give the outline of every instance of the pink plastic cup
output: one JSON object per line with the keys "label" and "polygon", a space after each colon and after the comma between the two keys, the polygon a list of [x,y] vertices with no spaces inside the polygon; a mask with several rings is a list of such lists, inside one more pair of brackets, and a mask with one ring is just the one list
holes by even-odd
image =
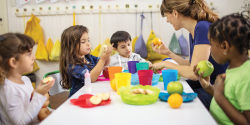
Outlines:
{"label": "pink plastic cup", "polygon": [[142,86],[148,85],[152,85],[152,82],[153,70],[140,70],[138,71],[139,81],[140,85],[144,85]]}

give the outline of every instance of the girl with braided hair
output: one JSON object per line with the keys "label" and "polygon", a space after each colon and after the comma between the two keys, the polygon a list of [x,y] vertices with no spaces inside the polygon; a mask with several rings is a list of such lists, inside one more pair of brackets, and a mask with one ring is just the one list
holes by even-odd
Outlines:
{"label": "girl with braided hair", "polygon": [[241,125],[250,125],[250,97],[249,99],[250,91],[250,76],[249,78],[250,70],[250,61],[248,57],[248,53],[250,42],[250,19],[242,14],[231,14],[215,21],[210,27],[208,37],[210,41],[211,47],[211,55],[214,60],[219,64],[224,64],[229,62],[229,66],[227,69],[225,74],[218,75],[213,86],[210,82],[210,77],[202,78],[202,72],[199,76],[198,73],[199,68],[194,67],[194,71],[200,82],[202,86],[213,98],[211,102],[210,108],[210,112],[219,124],[228,125],[238,124]]}
{"label": "girl with braided hair", "polygon": [[162,42],[162,46],[158,48],[152,44],[152,47],[154,51],[160,54],[166,55],[172,59],[180,65],[177,65],[168,61],[165,61],[153,64],[153,69],[160,69],[165,68],[170,69],[174,69],[178,70],[179,75],[188,79],[187,82],[193,90],[195,92],[198,94],[198,98],[199,98],[208,110],[212,99],[212,98],[202,87],[199,82],[193,71],[194,65],[203,60],[207,60],[211,62],[214,66],[214,70],[211,76],[211,84],[213,84],[218,74],[224,73],[228,65],[229,64],[220,65],[216,63],[210,55],[210,48],[209,41],[207,36],[209,28],[212,22],[216,21],[218,19],[218,15],[210,10],[204,0],[163,0],[161,7],[161,13],[163,17],[167,17],[167,22],[173,25],[175,30],[179,30],[183,28],[190,32],[189,33],[190,55],[189,60],[184,59],[170,51]]}

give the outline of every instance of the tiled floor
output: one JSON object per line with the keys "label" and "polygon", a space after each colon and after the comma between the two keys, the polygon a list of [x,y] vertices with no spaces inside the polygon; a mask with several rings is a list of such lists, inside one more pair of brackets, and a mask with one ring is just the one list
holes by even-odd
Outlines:
{"label": "tiled floor", "polygon": [[56,109],[68,99],[69,91],[65,91],[63,92],[49,97],[51,98],[49,99],[50,101],[50,105],[52,109]]}

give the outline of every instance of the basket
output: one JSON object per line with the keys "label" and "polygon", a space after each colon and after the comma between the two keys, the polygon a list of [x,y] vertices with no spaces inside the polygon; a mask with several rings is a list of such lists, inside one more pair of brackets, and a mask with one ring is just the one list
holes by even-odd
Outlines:
{"label": "basket", "polygon": [[[134,73],[136,74],[132,74],[131,79],[131,85],[139,85],[139,78],[138,73]],[[161,74],[153,74],[152,81],[152,86],[157,85],[159,81],[160,75]]]}
{"label": "basket", "polygon": [[[146,86],[138,85],[136,86],[131,87],[125,86],[123,86],[119,88],[120,94],[123,102],[128,104],[135,105],[146,105],[155,103],[158,99],[159,93],[160,93],[160,89],[159,88],[147,85]],[[152,90],[154,93],[146,95],[142,94],[131,94],[130,91],[134,89],[138,89],[139,88]]]}

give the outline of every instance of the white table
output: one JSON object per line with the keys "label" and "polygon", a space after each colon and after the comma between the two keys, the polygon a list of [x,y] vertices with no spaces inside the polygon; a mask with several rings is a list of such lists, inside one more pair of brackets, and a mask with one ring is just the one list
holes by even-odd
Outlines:
{"label": "white table", "polygon": [[[40,125],[163,125],[186,125],[212,125],[217,124],[213,118],[200,101],[197,96],[192,102],[183,103],[180,108],[176,109],[172,109],[167,102],[164,102],[159,100],[155,103],[150,105],[144,105],[140,106],[136,105],[131,105],[123,103],[120,96],[116,92],[111,89],[109,81],[104,82],[100,82],[92,83],[92,94],[101,93],[110,93],[111,97],[111,104],[92,108],[83,108],[73,105],[70,101],[70,99],[77,98],[84,93],[84,89],[82,88],[69,99],[65,102],[58,108],[47,118]],[[189,85],[182,79],[179,81],[183,84],[184,90],[187,93],[193,92]],[[157,86],[163,91],[164,91],[162,82],[159,82]]]}

